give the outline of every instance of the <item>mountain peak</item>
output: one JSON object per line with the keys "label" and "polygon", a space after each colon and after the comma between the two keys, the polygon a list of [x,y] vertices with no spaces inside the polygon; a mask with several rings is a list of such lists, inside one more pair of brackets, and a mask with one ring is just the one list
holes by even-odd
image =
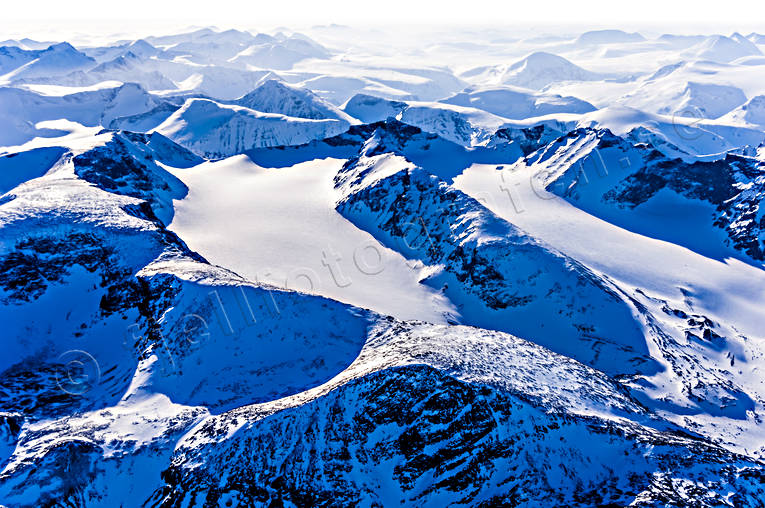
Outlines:
{"label": "mountain peak", "polygon": [[44,52],[49,53],[73,53],[82,54],[73,46],[67,42],[62,42],[50,45]]}
{"label": "mountain peak", "polygon": [[553,82],[560,81],[590,81],[603,79],[603,75],[583,69],[565,58],[549,52],[537,51],[506,67],[497,67],[488,69],[483,73],[493,77],[497,84],[513,85],[538,90]]}
{"label": "mountain peak", "polygon": [[558,66],[574,66],[571,62],[565,58],[552,53],[542,51],[538,51],[532,53],[510,66],[511,69],[517,68],[526,65],[532,65],[549,67]]}
{"label": "mountain peak", "polygon": [[235,104],[255,110],[267,113],[276,113],[298,118],[319,119],[338,119],[348,123],[353,123],[353,119],[345,113],[307,89],[300,88],[286,83],[281,80],[270,78],[260,83],[255,89],[235,101]]}

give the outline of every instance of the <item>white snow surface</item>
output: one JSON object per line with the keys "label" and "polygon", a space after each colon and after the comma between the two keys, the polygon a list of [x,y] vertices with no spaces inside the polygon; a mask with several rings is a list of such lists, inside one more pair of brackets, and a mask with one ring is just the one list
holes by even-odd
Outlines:
{"label": "white snow surface", "polygon": [[427,273],[427,268],[379,244],[370,234],[358,229],[335,211],[336,194],[332,180],[344,161],[335,159],[315,160],[287,167],[266,169],[258,166],[243,155],[220,161],[205,163],[189,169],[170,170],[190,188],[187,198],[175,202],[175,216],[169,228],[181,236],[193,250],[199,252],[212,262],[229,268],[248,279],[284,288],[314,293],[402,319],[417,319],[438,323],[445,322],[445,315],[453,313],[452,305],[443,296],[417,282]]}

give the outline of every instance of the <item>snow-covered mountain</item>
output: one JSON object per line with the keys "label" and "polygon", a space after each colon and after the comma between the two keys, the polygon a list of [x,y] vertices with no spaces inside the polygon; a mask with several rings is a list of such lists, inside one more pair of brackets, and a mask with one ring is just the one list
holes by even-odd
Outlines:
{"label": "snow-covered mountain", "polygon": [[764,507],[765,487],[765,147],[761,41],[757,35],[643,34],[611,30],[547,34],[467,29],[382,31],[333,25],[268,33],[200,28],[182,33],[105,41],[39,42],[16,35],[0,45],[0,386],[0,507],[353,506],[572,506]]}
{"label": "snow-covered mountain", "polygon": [[22,53],[15,52],[3,63],[4,75],[0,75],[0,82],[5,82],[39,78],[61,75],[80,70],[87,69],[95,65],[95,60],[82,53],[66,42],[62,42],[51,46],[43,50],[36,50],[26,51]]}
{"label": "snow-covered mountain", "polygon": [[[0,75],[4,75],[25,64],[35,59],[37,53],[33,51],[27,50],[14,45],[4,45],[0,47]],[[12,41],[5,41],[5,43]]]}
{"label": "snow-covered mountain", "polygon": [[597,81],[605,78],[606,76],[584,69],[574,64],[563,57],[542,51],[535,52],[512,64],[476,68],[462,74],[462,77],[473,82],[480,82],[494,85],[498,84],[509,85],[539,90],[552,83],[562,81]]}
{"label": "snow-covered mountain", "polygon": [[747,98],[743,91],[736,86],[696,82],[687,82],[678,87],[678,82],[670,76],[648,81],[632,92],[626,95],[621,99],[622,103],[635,108],[655,113],[675,115],[700,119],[715,119],[731,111],[746,102]]}
{"label": "snow-covered mountain", "polygon": [[[719,160],[686,162],[664,156],[647,143],[633,144],[606,131],[582,129],[570,133],[526,160],[526,164],[536,167],[544,166],[546,189],[576,203],[579,208],[631,230],[672,241],[717,258],[725,245],[756,260],[765,261],[765,235],[758,205],[765,190],[765,165],[757,159],[730,154]],[[674,208],[673,226],[666,227],[651,221],[660,210]],[[715,235],[712,228],[720,228],[726,235]]]}
{"label": "snow-covered mountain", "polygon": [[556,113],[583,113],[593,111],[593,106],[574,98],[536,94],[518,89],[508,88],[497,88],[477,91],[465,91],[437,102],[402,101],[390,100],[363,94],[358,94],[347,101],[342,107],[345,112],[365,122],[371,123],[393,118],[438,135],[453,142],[467,146],[485,145],[496,131],[510,123],[510,119],[522,119]]}
{"label": "snow-covered mountain", "polygon": [[[693,501],[681,488],[664,490],[647,478],[658,478],[672,485],[690,485],[695,480],[678,473],[678,465],[696,465],[693,475],[720,478],[719,470],[730,459],[747,472],[738,477],[725,477],[718,488],[701,487],[693,494],[714,503],[738,488],[734,502],[749,503],[757,499],[759,477],[742,463],[683,436],[639,426],[619,431],[599,418],[542,411],[538,403],[558,397],[547,393],[546,379],[556,378],[583,398],[562,396],[588,407],[600,396],[621,400],[625,412],[641,412],[634,402],[623,399],[617,388],[591,376],[596,373],[573,363],[563,379],[560,372],[545,372],[561,358],[501,334],[483,335],[461,328],[471,337],[457,339],[449,329],[403,324],[393,333],[379,327],[346,375],[301,397],[292,397],[283,405],[261,404],[209,418],[185,438],[176,451],[162,487],[151,497],[154,503],[180,504],[199,497],[225,503],[229,498],[245,504],[266,504],[275,500],[303,504],[390,503],[426,506],[457,503],[470,505],[533,504],[626,504],[633,501],[687,503]],[[614,477],[616,468],[604,458],[616,456],[631,480],[623,483]],[[504,365],[500,375],[491,375],[480,368],[488,363]],[[232,456],[242,457],[233,469],[224,459]],[[516,361],[531,366],[530,371],[516,370]],[[256,481],[260,488],[253,491],[241,486]],[[231,471],[224,481],[218,479],[221,468]],[[672,462],[670,475],[660,473]],[[435,335],[439,350],[430,349]],[[573,468],[572,463],[598,465]]]}
{"label": "snow-covered mountain", "polygon": [[745,103],[723,116],[721,120],[727,122],[738,124],[750,125],[762,128],[765,127],[765,95],[759,95],[752,98]]}
{"label": "snow-covered mountain", "polygon": [[138,40],[124,42],[111,46],[102,47],[98,46],[90,48],[81,48],[82,52],[99,62],[102,63],[118,59],[129,54],[140,57],[146,58],[157,57],[163,54],[162,50],[152,45],[144,39],[136,39]]}
{"label": "snow-covered mountain", "polygon": [[[237,106],[263,113],[268,113],[303,119],[324,120],[335,120],[346,127],[358,120],[309,91],[272,79],[264,81],[253,90],[238,99],[215,101],[223,106]],[[184,105],[183,95],[165,96],[166,100],[161,102],[158,106],[149,111],[114,119],[107,126],[114,128],[146,132],[157,128]],[[200,94],[194,98],[213,100]],[[198,95],[191,93],[191,97]]]}
{"label": "snow-covered mountain", "polygon": [[345,121],[349,124],[353,122],[353,118],[333,105],[322,99],[309,90],[301,89],[273,79],[269,79],[263,82],[252,91],[233,102],[240,106],[266,113],[274,113],[294,117],[319,120],[324,119],[336,119]]}
{"label": "snow-covered mountain", "polygon": [[153,109],[164,101],[151,95],[138,85],[129,83],[118,87],[84,91],[63,95],[47,95],[20,88],[10,87],[0,87],[0,146],[21,144],[38,135],[45,135],[45,130],[35,127],[40,122],[64,118],[86,126],[108,125],[113,119],[124,116],[144,113]]}
{"label": "snow-covered mountain", "polygon": [[[589,343],[591,339],[581,336],[582,328],[587,328],[594,337],[602,337],[617,350],[622,346],[630,352],[623,362],[639,362],[642,352],[642,337],[626,306],[621,306],[608,285],[590,275],[586,269],[535,241],[506,222],[499,220],[477,202],[448,186],[442,178],[450,178],[437,159],[431,162],[436,174],[414,165],[396,153],[401,137],[425,146],[427,136],[398,122],[389,122],[377,128],[364,146],[358,159],[352,159],[335,179],[342,194],[337,209],[351,221],[369,230],[386,245],[426,264],[441,268],[427,279],[426,283],[440,289],[457,307],[465,322],[485,327],[491,322],[491,327],[519,335],[541,337],[544,345],[587,363],[597,362]],[[566,312],[577,300],[584,309],[574,317]],[[520,315],[546,315],[549,319],[519,319]],[[616,351],[609,351],[603,358],[615,359]],[[413,218],[419,218],[420,224],[413,224]],[[608,372],[607,365],[598,365]]]}
{"label": "snow-covered mountain", "polygon": [[695,157],[699,157],[716,159],[724,156],[726,152],[746,146],[758,146],[763,140],[764,133],[757,127],[738,121],[727,116],[714,120],[708,120],[698,116],[668,115],[651,114],[637,109],[616,105],[577,117],[575,122],[567,122],[570,131],[575,127],[584,127],[605,128],[620,136],[625,135],[631,139],[649,144],[669,157],[678,157],[688,161],[693,161]]}
{"label": "snow-covered mountain", "polygon": [[729,37],[721,35],[712,36],[693,46],[686,51],[683,55],[687,57],[691,56],[696,59],[727,63],[746,56],[758,56],[763,54],[753,42],[736,33]]}
{"label": "snow-covered mountain", "polygon": [[342,105],[341,109],[351,116],[356,118],[365,123],[372,123],[396,116],[409,106],[405,101],[392,100],[365,94],[359,93],[350,98]]}
{"label": "snow-covered mountain", "polygon": [[228,63],[239,67],[252,66],[262,68],[289,69],[297,62],[310,58],[328,58],[331,54],[321,45],[302,34],[296,33],[289,35],[279,33],[274,36],[262,33],[254,35],[246,31],[234,30],[216,31],[206,27],[197,31],[170,36],[148,37],[144,41],[154,46],[177,55],[183,55],[187,60],[203,65]]}
{"label": "snow-covered mountain", "polygon": [[[18,397],[29,390],[29,373],[16,366],[4,380],[5,402],[18,410],[8,428],[38,429],[9,435],[15,449],[8,455],[0,491],[5,501],[22,505],[59,497],[78,504],[96,496],[107,503],[132,495],[153,505],[210,493],[213,477],[207,468],[227,471],[225,484],[216,483],[214,498],[253,503],[272,498],[322,500],[330,491],[344,499],[363,491],[371,501],[395,495],[409,503],[432,499],[450,499],[452,481],[439,482],[458,473],[471,489],[461,495],[470,502],[516,496],[528,500],[635,499],[659,499],[663,492],[643,478],[659,475],[681,485],[713,477],[716,486],[697,491],[714,501],[735,495],[745,503],[761,495],[761,471],[757,462],[681,432],[675,425],[654,416],[612,377],[513,336],[466,327],[400,322],[310,296],[251,285],[231,273],[209,265],[164,228],[171,220],[171,200],[183,199],[187,188],[152,159],[177,168],[197,163],[193,156],[164,138],[105,133],[89,148],[39,162],[49,173],[16,188],[2,206],[9,212],[4,235],[24,234],[26,221],[49,224],[32,238],[22,237],[3,260],[6,300],[16,317],[56,302],[58,292],[79,291],[95,276],[94,295],[46,314],[52,344],[43,337],[8,358],[50,357],[49,370],[35,372],[39,404],[25,407]],[[527,278],[517,271],[524,256],[538,264],[544,258],[559,269],[558,284],[573,274],[575,292],[600,292],[607,305],[624,305],[598,276],[528,237],[500,233],[510,226],[427,170],[416,167],[396,153],[421,154],[429,138],[397,122],[374,126],[358,157],[338,173],[339,210],[389,243],[403,234],[396,248],[413,252],[428,262],[445,260],[443,275],[433,271],[428,283],[448,284],[445,294],[459,302],[460,319],[475,320],[472,306],[506,309],[553,305],[570,293],[562,288],[545,291],[542,273]],[[516,468],[528,475],[557,468],[565,480],[518,484],[518,494],[507,493],[502,484],[472,477],[459,455],[442,455],[463,446],[483,467],[500,473],[510,456],[527,455],[541,446],[549,451],[518,462]],[[46,404],[61,382],[55,362],[67,361],[74,344],[98,360],[97,386],[78,395],[82,383],[68,386],[64,397]],[[625,348],[606,340],[586,362],[622,372],[624,362],[647,375],[651,363],[620,361],[618,355],[640,355],[637,342]],[[273,484],[271,467],[301,449],[323,456],[320,477],[312,467]],[[402,440],[417,421],[419,444],[441,442],[428,411],[451,429],[448,448],[419,448]],[[622,477],[626,488],[602,490],[615,474],[608,457],[615,453],[630,458],[626,467],[643,473]],[[597,316],[632,321],[631,312],[594,309],[586,332],[602,338]],[[253,456],[248,450],[275,442],[274,457],[220,462],[229,455]],[[512,253],[513,292],[507,293],[500,262],[507,253]],[[139,471],[147,480],[103,491],[117,477]],[[44,256],[39,276],[20,286],[11,282]],[[597,468],[573,468],[567,454],[579,448]],[[369,443],[358,424],[389,429]],[[396,490],[375,488],[370,470],[386,476]],[[295,343],[284,343],[284,336],[298,339],[305,367],[294,364]],[[256,481],[265,485],[263,493],[242,492],[240,484]],[[550,344],[579,357],[590,348],[572,352],[570,340]],[[126,321],[138,320],[128,335],[110,332]],[[48,484],[32,496],[23,486],[31,481]],[[517,293],[525,286],[546,295],[542,300]],[[394,218],[386,223],[369,222],[377,213]],[[322,477],[339,466],[348,476]],[[409,188],[404,195],[395,190],[400,179]],[[109,348],[109,336],[128,343]],[[407,470],[428,482],[407,480]],[[441,232],[461,238],[454,246]],[[525,330],[538,341],[548,334]],[[384,464],[373,452],[386,449]],[[318,431],[335,439],[312,439]],[[414,229],[427,227],[427,241]],[[424,222],[406,224],[416,215]],[[430,206],[442,199],[450,206]]]}
{"label": "snow-covered mountain", "polygon": [[48,42],[35,40],[28,37],[24,37],[19,39],[7,39],[0,42],[0,46],[12,46],[17,47],[21,49],[28,50],[42,50],[47,48],[54,44],[53,42]]}
{"label": "snow-covered mountain", "polygon": [[175,88],[175,83],[157,69],[151,69],[151,66],[147,65],[146,56],[132,51],[128,51],[113,59],[105,61],[86,72],[78,72],[67,76],[67,82],[76,85],[82,85],[93,84],[114,79],[125,82],[135,82],[150,90],[166,90]]}
{"label": "snow-covered mountain", "polygon": [[482,110],[474,108],[450,105],[443,103],[431,103],[411,102],[396,118],[405,123],[438,135],[453,142],[466,146],[482,145],[486,143],[493,133],[507,122],[507,120]]}
{"label": "snow-covered mountain", "polygon": [[300,34],[294,34],[290,36],[270,37],[260,37],[256,43],[247,47],[238,53],[230,61],[231,63],[261,68],[280,69],[289,69],[300,61],[313,58],[322,59],[329,58],[330,54],[326,49],[314,41]]}
{"label": "snow-covered mountain", "polygon": [[264,113],[240,106],[227,105],[206,99],[190,99],[158,126],[155,130],[200,155],[214,158],[237,154],[257,147],[301,144],[312,139],[319,139],[333,136],[347,129],[349,123],[343,120],[333,119],[309,119],[292,117],[273,113]]}
{"label": "snow-covered mountain", "polygon": [[756,44],[760,45],[765,44],[765,37],[761,34],[755,32],[751,32],[747,37],[750,41]]}
{"label": "snow-covered mountain", "polygon": [[575,43],[581,45],[593,45],[641,42],[647,40],[639,33],[628,33],[621,30],[605,29],[586,32],[578,36]]}
{"label": "snow-covered mountain", "polygon": [[587,113],[596,109],[593,105],[574,97],[563,97],[558,95],[535,93],[530,93],[525,90],[512,87],[498,87],[485,89],[469,89],[442,100],[445,103],[481,109],[499,116],[510,119],[521,119],[557,113]]}

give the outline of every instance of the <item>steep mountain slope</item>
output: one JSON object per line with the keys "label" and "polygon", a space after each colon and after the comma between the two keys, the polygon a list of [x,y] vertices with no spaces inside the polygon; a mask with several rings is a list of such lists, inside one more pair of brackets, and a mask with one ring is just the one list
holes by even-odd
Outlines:
{"label": "steep mountain slope", "polygon": [[[128,384],[135,364],[127,349],[120,346],[126,319],[145,324],[149,311],[143,304],[150,291],[132,275],[165,250],[176,253],[189,252],[179,240],[165,232],[158,216],[167,221],[170,214],[169,202],[184,192],[182,185],[153,162],[154,154],[171,163],[196,162],[183,156],[184,150],[160,139],[133,139],[120,135],[106,135],[96,142],[97,147],[85,153],[69,151],[61,156],[53,166],[46,160],[42,167],[51,167],[46,175],[22,184],[3,197],[2,214],[3,255],[2,310],[8,340],[3,344],[7,353],[1,365],[7,374],[4,383],[4,406],[26,413],[62,415],[86,408],[100,407],[118,399]],[[112,374],[84,398],[60,389],[70,381],[62,379],[55,366],[69,360],[63,357],[69,351],[83,351],[98,359],[97,370]],[[26,378],[34,380],[29,388],[39,391],[39,399],[29,399],[23,391]],[[111,194],[97,187],[109,189],[118,194]],[[80,387],[87,392],[88,383]]]}
{"label": "steep mountain slope", "polygon": [[[259,84],[250,92],[235,100],[217,100],[221,105],[238,106],[264,113],[278,114],[290,117],[319,120],[337,120],[339,124],[348,126],[357,122],[354,118],[317,96],[309,90],[299,88],[274,79],[267,79]],[[146,132],[156,128],[182,106],[185,96],[195,98],[210,98],[193,92],[165,97],[170,102],[163,102],[155,108],[147,112],[115,119],[110,125],[114,128]]]}
{"label": "steep mountain slope", "polygon": [[43,176],[61,156],[65,150],[59,147],[43,147],[19,153],[13,153],[0,155],[0,194],[4,194],[20,184],[37,177]]}
{"label": "steep mountain slope", "polygon": [[[762,315],[747,303],[744,310],[721,314],[713,302],[734,297],[712,286],[696,298],[691,290],[676,286],[653,297],[649,289],[634,280],[626,285],[611,278],[610,269],[603,271],[602,263],[580,265],[558,250],[511,225],[524,212],[524,203],[542,197],[537,182],[521,198],[517,189],[529,180],[520,171],[527,163],[538,169],[539,154],[531,153],[514,164],[519,178],[495,181],[492,191],[474,194],[481,202],[471,199],[445,183],[455,175],[447,166],[450,156],[439,158],[437,149],[420,145],[420,150],[437,150],[422,169],[401,157],[403,141],[416,139],[417,131],[390,123],[378,129],[336,179],[341,196],[337,209],[358,226],[371,232],[385,245],[437,268],[424,282],[442,291],[455,305],[462,323],[509,331],[625,379],[645,403],[675,415],[676,421],[693,417],[693,427],[710,436],[718,434],[714,418],[730,419],[722,440],[738,450],[755,446],[762,433],[757,422],[765,400],[762,384],[755,373],[764,359],[755,346],[761,333],[754,324]],[[575,321],[569,321],[566,296],[573,294],[587,306],[576,306]],[[504,222],[484,208],[500,200],[506,202]],[[578,160],[576,154],[554,159],[566,169]],[[482,154],[509,162],[512,150]],[[537,151],[544,154],[570,138],[566,136]],[[748,361],[746,369],[734,368],[734,357]],[[527,316],[537,313],[548,317],[529,321],[513,314]],[[751,287],[752,301],[761,301],[762,292]],[[523,149],[522,137],[506,136]],[[720,369],[720,362],[733,362],[730,369]]]}
{"label": "steep mountain slope", "polygon": [[[765,406],[764,386],[759,373],[765,359],[759,346],[762,340],[762,302],[765,297],[763,271],[749,264],[705,257],[682,247],[631,232],[599,219],[546,192],[539,181],[529,179],[535,168],[523,169],[526,165],[513,165],[499,172],[493,164],[473,167],[455,183],[460,189],[483,200],[498,215],[519,225],[541,240],[566,253],[592,270],[606,277],[635,303],[648,324],[646,338],[652,358],[665,367],[653,375],[623,378],[644,404],[677,423],[742,453],[762,455],[763,435],[760,416]],[[502,188],[513,190],[511,200]],[[664,221],[673,220],[665,214]]]}
{"label": "steep mountain slope", "polygon": [[257,164],[268,168],[278,168],[322,158],[355,159],[378,130],[387,134],[386,146],[393,152],[404,157],[416,165],[449,179],[458,175],[473,163],[487,163],[499,160],[506,161],[515,161],[562,133],[557,129],[563,127],[554,120],[540,127],[513,126],[499,130],[482,146],[468,146],[445,138],[417,127],[406,124],[394,118],[390,118],[384,121],[352,126],[345,132],[336,136],[310,142],[303,145],[268,147],[247,151],[247,156]]}
{"label": "steep mountain slope", "polygon": [[169,66],[164,62],[158,66],[161,72],[166,75],[176,83],[176,88],[166,91],[168,95],[183,93],[195,93],[217,98],[221,100],[234,100],[250,92],[260,83],[263,78],[271,75],[270,71],[263,70],[257,71],[245,70],[211,65],[207,66],[191,65],[183,63],[178,64],[174,62]]}
{"label": "steep mountain slope", "polygon": [[163,102],[151,110],[141,113],[114,118],[107,126],[112,129],[133,131],[134,132],[149,132],[156,128],[171,116],[175,112],[181,107],[169,101]]}

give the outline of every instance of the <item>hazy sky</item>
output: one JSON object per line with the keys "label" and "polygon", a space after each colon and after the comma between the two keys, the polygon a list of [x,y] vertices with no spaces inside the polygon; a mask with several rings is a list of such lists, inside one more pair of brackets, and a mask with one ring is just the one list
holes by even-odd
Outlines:
{"label": "hazy sky", "polygon": [[733,30],[765,32],[765,0],[649,0],[629,1],[543,0],[539,1],[483,0],[440,1],[394,0],[205,0],[132,0],[125,2],[114,0],[30,0],[3,2],[0,14],[0,38],[28,35],[40,37],[50,33],[50,38],[68,33],[93,34],[144,32],[167,30],[194,25],[216,25],[223,28],[258,29],[264,30],[281,25],[298,29],[310,25],[333,23],[357,25],[430,24],[554,25],[558,24],[579,25],[592,28],[612,27],[625,29],[655,26],[660,30],[678,32],[698,31],[727,33]]}
{"label": "hazy sky", "polygon": [[583,23],[665,22],[670,23],[733,23],[747,21],[765,23],[765,3],[760,0],[643,0],[631,2],[616,1],[548,0],[535,1],[487,0],[436,1],[394,0],[369,1],[359,0],[208,0],[204,1],[182,0],[131,0],[127,2],[103,0],[33,0],[3,2],[1,23],[9,23],[13,20],[42,18],[74,20],[113,19],[173,19],[211,23],[333,23],[364,23],[410,21],[417,23],[431,22],[444,23],[511,23],[528,22]]}

